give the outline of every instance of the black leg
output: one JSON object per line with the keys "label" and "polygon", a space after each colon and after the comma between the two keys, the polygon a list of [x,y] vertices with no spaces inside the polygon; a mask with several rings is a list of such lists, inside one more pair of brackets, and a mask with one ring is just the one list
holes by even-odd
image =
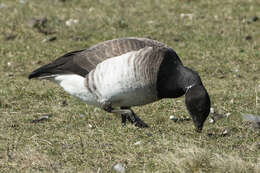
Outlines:
{"label": "black leg", "polygon": [[101,104],[101,108],[107,112],[111,113],[113,109],[111,103],[109,102],[105,102]]}
{"label": "black leg", "polygon": [[[132,116],[130,117],[134,117],[134,122],[135,126],[142,128],[148,128],[149,126],[142,120],[132,111]],[[132,121],[132,118],[131,119]]]}
{"label": "black leg", "polygon": [[101,107],[107,112],[112,113],[116,113],[121,114],[122,122],[123,126],[124,125],[126,124],[126,120],[127,120],[136,126],[140,128],[145,128],[149,127],[146,123],[141,120],[131,109],[130,107],[120,107],[120,109],[116,110],[118,109],[113,109],[111,103],[109,102],[105,102],[101,104]]}
{"label": "black leg", "polygon": [[136,115],[130,107],[120,107],[120,109],[125,110],[129,110],[132,112],[121,114],[122,119],[122,123],[124,124],[126,123],[126,119],[130,122],[136,126],[140,128],[145,128],[150,127]]}
{"label": "black leg", "polygon": [[122,125],[126,126],[124,125],[126,125],[127,114],[121,114],[121,117],[122,121],[121,119]]}

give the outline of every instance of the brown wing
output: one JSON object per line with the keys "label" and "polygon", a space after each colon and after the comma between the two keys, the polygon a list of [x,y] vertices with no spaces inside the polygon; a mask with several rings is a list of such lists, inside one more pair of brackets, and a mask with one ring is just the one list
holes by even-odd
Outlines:
{"label": "brown wing", "polygon": [[93,46],[87,49],[68,53],[57,59],[51,63],[43,66],[38,69],[34,71],[29,75],[29,79],[31,78],[40,77],[44,78],[45,77],[50,77],[57,74],[77,74],[83,76],[87,74],[93,69],[101,62],[109,58],[121,55],[131,51],[135,51],[143,48],[147,46],[152,47],[160,47],[167,46],[157,41],[144,38],[140,38],[131,37],[127,38],[123,38],[106,41]]}
{"label": "brown wing", "polygon": [[73,58],[75,63],[82,67],[83,68],[88,70],[89,71],[96,67],[96,65],[105,60],[109,58],[121,55],[131,51],[135,51],[143,48],[147,46],[153,47],[156,46],[165,46],[165,45],[159,42],[153,40],[142,38],[136,38],[132,37],[134,38],[123,38],[106,41],[98,44],[89,48],[84,51],[80,52],[81,55],[80,58],[76,57]]}

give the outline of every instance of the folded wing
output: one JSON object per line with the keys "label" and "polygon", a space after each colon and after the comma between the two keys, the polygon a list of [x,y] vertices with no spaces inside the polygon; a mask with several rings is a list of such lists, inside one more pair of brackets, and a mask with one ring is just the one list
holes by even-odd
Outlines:
{"label": "folded wing", "polygon": [[76,51],[71,52],[64,55],[60,57],[52,62],[41,67],[37,69],[30,74],[28,78],[39,78],[41,79],[54,77],[60,74],[77,74],[84,77],[101,62],[109,58],[115,57],[124,54],[128,52],[135,51],[143,48],[147,46],[156,47],[167,46],[162,43],[152,40],[144,38],[137,38],[131,37],[129,38],[123,38],[106,41],[98,44],[87,49]]}

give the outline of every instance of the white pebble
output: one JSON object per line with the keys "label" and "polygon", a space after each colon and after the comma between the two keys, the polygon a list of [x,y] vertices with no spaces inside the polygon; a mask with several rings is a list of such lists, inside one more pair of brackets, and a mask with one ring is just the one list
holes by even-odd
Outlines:
{"label": "white pebble", "polygon": [[226,117],[229,117],[231,114],[232,113],[226,113]]}
{"label": "white pebble", "polygon": [[226,129],[222,132],[222,135],[227,135],[229,131],[230,130]]}
{"label": "white pebble", "polygon": [[0,8],[4,8],[5,6],[5,4],[4,3],[0,3]]}
{"label": "white pebble", "polygon": [[141,143],[141,141],[137,141],[137,142],[133,144],[135,145],[140,145]]}
{"label": "white pebble", "polygon": [[214,122],[215,124],[215,120],[212,118],[210,118],[209,121],[209,123],[213,124]]}
{"label": "white pebble", "polygon": [[116,172],[121,173],[125,173],[125,169],[122,164],[118,163],[117,164],[113,166],[113,168]]}
{"label": "white pebble", "polygon": [[215,112],[214,109],[215,108],[210,108],[210,113],[214,114],[213,113]]}
{"label": "white pebble", "polygon": [[73,24],[77,24],[79,21],[76,19],[70,19],[66,21],[66,25],[69,26],[71,26]]}
{"label": "white pebble", "polygon": [[170,118],[170,120],[177,121],[179,119],[173,115],[171,115]]}
{"label": "white pebble", "polygon": [[191,20],[193,19],[193,14],[191,13],[184,14],[186,13],[181,13],[180,16],[182,18],[187,18]]}

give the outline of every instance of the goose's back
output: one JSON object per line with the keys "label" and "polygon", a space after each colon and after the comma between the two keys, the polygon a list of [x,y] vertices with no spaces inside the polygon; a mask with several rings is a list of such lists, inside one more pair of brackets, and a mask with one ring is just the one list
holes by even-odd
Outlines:
{"label": "goose's back", "polygon": [[157,41],[145,38],[140,38],[131,37],[127,38],[123,38],[105,41],[91,47],[81,52],[80,51],[80,56],[74,58],[73,60],[76,64],[80,65],[83,68],[88,70],[89,71],[95,68],[97,64],[107,59],[119,56],[132,51],[137,51],[145,47],[167,47],[164,44]]}

